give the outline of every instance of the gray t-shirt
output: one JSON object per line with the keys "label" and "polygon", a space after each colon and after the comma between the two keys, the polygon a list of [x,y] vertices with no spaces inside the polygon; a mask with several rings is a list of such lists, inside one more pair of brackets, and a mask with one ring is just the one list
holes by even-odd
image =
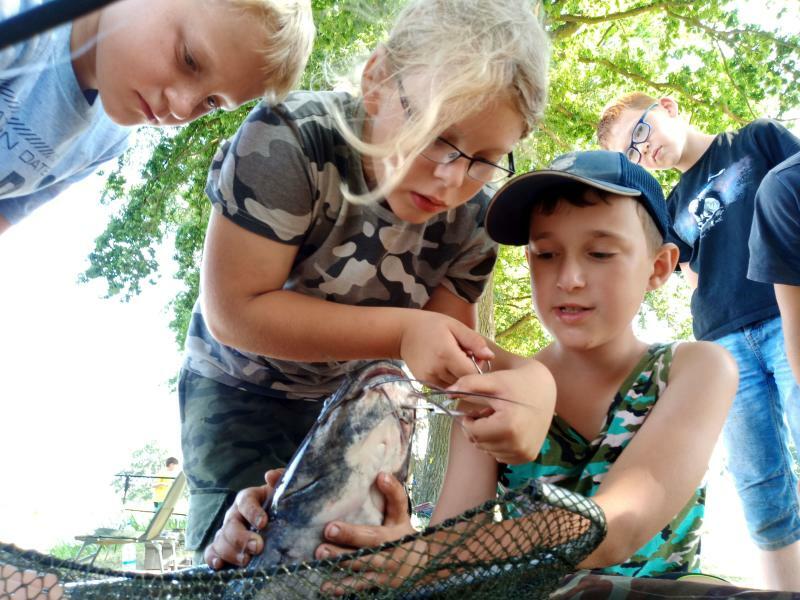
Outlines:
{"label": "gray t-shirt", "polygon": [[[347,144],[335,125],[332,110],[336,107],[358,133],[365,115],[360,100],[339,92],[296,92],[282,104],[272,108],[263,103],[256,107],[232,139],[222,145],[212,164],[206,190],[216,210],[247,230],[278,242],[299,247],[297,257],[283,288],[337,303],[366,306],[423,307],[440,284],[467,302],[477,302],[495,264],[497,249],[484,230],[483,218],[490,197],[484,190],[462,206],[437,215],[423,224],[408,224],[395,216],[385,201],[365,205],[348,202],[340,192],[343,182],[355,195],[368,191],[359,154]],[[330,394],[358,361],[315,363],[285,361],[249,353],[220,344],[209,333],[198,301],[189,327],[185,368],[230,386],[272,397],[315,400]]]}
{"label": "gray t-shirt", "polygon": [[[129,129],[114,124],[105,113],[99,97],[90,105],[79,86],[72,67],[70,53],[71,25],[65,25],[0,51],[0,214],[12,223],[18,222],[39,206],[52,199],[73,183],[90,175],[103,163],[122,154],[126,148]],[[41,0],[1,0],[0,5],[0,20],[42,4]]]}

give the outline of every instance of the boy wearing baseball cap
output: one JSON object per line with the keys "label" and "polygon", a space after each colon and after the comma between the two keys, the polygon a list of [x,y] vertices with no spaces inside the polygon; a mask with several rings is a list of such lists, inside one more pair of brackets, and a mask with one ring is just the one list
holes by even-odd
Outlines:
{"label": "boy wearing baseball cap", "polygon": [[[485,223],[490,236],[500,243],[526,246],[535,309],[555,340],[535,356],[551,373],[556,385],[555,411],[534,399],[542,390],[531,388],[531,408],[539,413],[528,433],[540,451],[534,462],[501,466],[483,447],[468,440],[463,427],[452,427],[447,473],[441,495],[429,523],[437,524],[495,497],[499,480],[506,487],[521,487],[531,478],[541,479],[593,498],[606,514],[607,534],[603,542],[578,566],[626,576],[663,576],[696,570],[704,499],[703,475],[737,386],[736,364],[723,348],[707,342],[648,344],[636,339],[631,325],[646,292],[661,286],[674,270],[678,256],[677,246],[663,242],[669,223],[660,184],[645,170],[614,151],[588,151],[562,155],[547,169],[516,177],[497,192],[488,209]],[[386,498],[384,525],[370,526],[336,522],[325,527],[326,542],[316,550],[317,559],[392,540],[411,532],[403,485],[392,477],[380,475],[376,483]],[[274,471],[271,484],[242,491],[218,536],[224,541],[245,539],[247,521],[255,524],[277,475]],[[519,375],[512,368],[462,376],[450,389],[507,398]],[[486,523],[486,539],[500,539],[508,533],[506,523]],[[476,560],[475,549],[454,547],[453,552],[465,552],[465,560]],[[421,565],[397,562],[398,576]]]}
{"label": "boy wearing baseball cap", "polygon": [[[542,427],[548,430],[538,458],[531,463],[498,467],[492,457],[479,451],[454,426],[445,485],[432,522],[472,507],[467,505],[493,496],[498,476],[504,486],[515,488],[536,477],[591,497],[603,508],[609,525],[606,539],[580,566],[628,576],[658,576],[696,570],[704,502],[703,476],[739,379],[735,363],[725,350],[708,342],[646,344],[635,336],[631,325],[646,292],[662,286],[673,271],[678,257],[677,246],[663,241],[669,222],[661,186],[646,170],[613,151],[583,151],[558,157],[547,170],[532,172],[513,179],[498,191],[488,209],[485,223],[490,236],[500,243],[526,246],[534,305],[540,320],[555,339],[535,357],[551,371],[557,387],[555,415],[542,415]],[[465,377],[454,386],[462,390]]]}

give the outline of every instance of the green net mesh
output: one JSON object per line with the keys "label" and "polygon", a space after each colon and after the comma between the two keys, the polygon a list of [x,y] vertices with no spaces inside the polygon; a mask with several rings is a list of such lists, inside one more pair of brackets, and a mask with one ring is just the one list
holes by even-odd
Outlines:
{"label": "green net mesh", "polygon": [[114,599],[137,598],[191,599],[209,598],[300,599],[334,596],[353,598],[507,598],[512,594],[524,594],[524,598],[544,598],[557,586],[558,580],[599,544],[606,531],[602,511],[589,499],[546,484],[531,482],[526,488],[513,491],[433,527],[397,541],[330,560],[275,567],[260,571],[237,569],[214,572],[201,567],[159,574],[119,571],[88,566],[0,543],[0,599]]}

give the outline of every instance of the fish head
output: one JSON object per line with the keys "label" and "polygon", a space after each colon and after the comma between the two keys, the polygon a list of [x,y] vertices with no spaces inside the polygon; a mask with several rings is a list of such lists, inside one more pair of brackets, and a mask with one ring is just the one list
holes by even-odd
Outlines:
{"label": "fish head", "polygon": [[[364,519],[361,524],[378,524],[382,521],[383,498],[374,485],[379,472],[391,473],[403,483],[407,477],[415,420],[414,404],[417,393],[412,382],[398,364],[390,361],[372,361],[350,374],[335,393],[327,400],[315,424],[288,465],[269,503],[268,512],[271,520],[277,520],[288,514],[291,520],[309,522],[325,519]],[[297,518],[297,512],[312,512],[316,515]],[[365,496],[372,496],[372,502],[364,503]]]}
{"label": "fish head", "polygon": [[[412,382],[398,364],[390,361],[375,361],[366,364],[348,378],[326,404],[320,419],[320,423],[330,423],[342,443],[350,443],[347,462],[353,467],[358,466],[362,468],[369,463],[381,463],[381,470],[392,473],[402,482],[407,475],[411,443],[415,426],[415,413],[416,391]],[[369,455],[373,460],[366,460]]]}

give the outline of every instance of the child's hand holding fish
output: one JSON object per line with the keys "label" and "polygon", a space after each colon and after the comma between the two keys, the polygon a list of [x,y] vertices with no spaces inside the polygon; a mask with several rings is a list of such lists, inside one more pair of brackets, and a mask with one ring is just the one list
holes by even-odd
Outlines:
{"label": "child's hand holding fish", "polygon": [[265,485],[243,489],[237,494],[235,502],[226,512],[222,526],[217,532],[212,543],[207,546],[204,553],[204,558],[207,564],[217,571],[227,565],[246,566],[253,556],[260,554],[263,550],[263,539],[251,528],[263,529],[267,523],[267,512],[262,508],[274,492],[275,487],[284,469],[275,469],[265,472]]}
{"label": "child's hand holding fish", "polygon": [[[386,503],[383,525],[377,526],[360,525],[338,521],[331,522],[324,528],[325,542],[316,549],[315,559],[331,559],[364,547],[373,547],[417,532],[413,527],[408,512],[408,498],[402,484],[394,477],[386,473],[380,473],[376,480],[377,487],[384,495]],[[425,550],[427,543],[423,540],[416,540],[380,553],[361,557],[340,566],[358,571],[360,575],[324,584],[322,588],[323,593],[337,594],[367,586],[367,582],[376,585],[397,587],[417,570],[423,568],[428,555]]]}
{"label": "child's hand holding fish", "polygon": [[[228,509],[221,528],[205,551],[204,557],[208,565],[217,570],[227,565],[246,566],[252,558],[263,551],[263,540],[251,527],[262,528],[266,526],[267,515],[262,507],[272,493],[284,469],[275,469],[265,473],[266,485],[247,488],[238,493],[234,504]],[[372,547],[415,533],[408,512],[408,498],[402,484],[395,477],[381,472],[376,481],[377,488],[384,494],[386,500],[384,522],[382,526],[368,526],[334,521],[327,525],[324,533],[326,541],[316,549],[315,559],[330,559],[361,547]],[[391,552],[364,557],[346,566],[358,571],[364,571],[364,578],[378,583],[378,573],[382,573],[380,583],[387,583],[391,575],[392,585],[397,585],[415,569],[424,566],[405,555],[417,556],[421,559],[425,554],[420,547],[416,553],[402,547],[392,551],[404,554],[404,560],[392,559]],[[344,589],[354,589],[351,582],[344,580],[337,583]],[[331,584],[324,591],[335,594],[337,587]],[[393,563],[393,568],[387,569],[387,565]]]}

